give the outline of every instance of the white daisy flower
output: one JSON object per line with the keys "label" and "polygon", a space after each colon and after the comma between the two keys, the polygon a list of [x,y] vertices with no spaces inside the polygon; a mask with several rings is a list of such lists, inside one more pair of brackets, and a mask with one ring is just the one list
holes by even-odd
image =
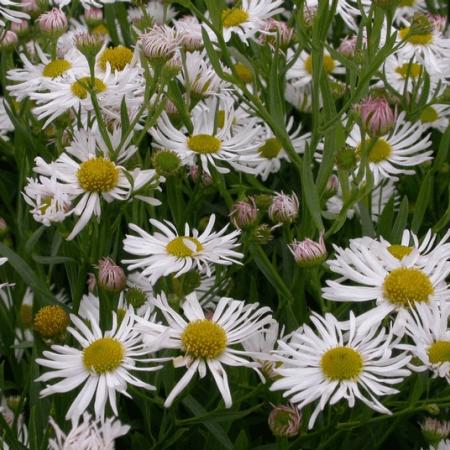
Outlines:
{"label": "white daisy flower", "polygon": [[[20,8],[21,4],[11,0],[0,0],[0,16],[1,16],[8,21],[17,22],[21,22],[21,20],[31,18],[28,14],[22,11],[14,9],[12,8]],[[0,26],[5,27],[5,22],[0,18]]]}
{"label": "white daisy flower", "polygon": [[[264,123],[262,128],[258,136],[258,141],[257,154],[259,158],[255,158],[255,163],[251,164],[255,169],[256,175],[260,177],[265,182],[271,173],[275,173],[279,171],[283,160],[290,162],[289,156],[268,125]],[[293,146],[296,152],[301,154],[305,152],[306,145],[312,133],[301,134],[302,127],[301,122],[296,129],[293,116],[286,120],[286,130]]]}
{"label": "white daisy flower", "polygon": [[[290,66],[286,73],[286,81],[293,86],[300,88],[300,87],[304,88],[312,84],[313,76],[313,64],[312,55],[303,50],[298,56],[294,63]],[[345,70],[339,62],[331,57],[328,52],[325,52],[323,58],[323,71],[330,76],[345,73]],[[288,63],[291,64],[293,56],[295,55],[295,49],[288,49],[287,58]]]}
{"label": "white daisy flower", "polygon": [[[225,42],[228,42],[234,33],[242,42],[246,43],[250,40],[254,39],[256,34],[263,28],[265,20],[277,14],[283,12],[282,4],[283,0],[242,0],[239,6],[235,6],[222,10],[222,24],[223,28],[222,35]],[[208,27],[205,28],[213,42],[217,39],[215,33]]]}
{"label": "white daisy flower", "polygon": [[23,68],[11,69],[7,71],[7,79],[16,83],[6,87],[10,94],[20,101],[34,93],[45,89],[45,81],[58,81],[71,76],[76,77],[81,77],[89,71],[86,59],[76,48],[72,48],[65,54],[63,58],[52,59],[36,44],[35,46],[36,58],[38,62],[34,63],[28,59],[25,53],[20,53],[19,56],[23,64]]}
{"label": "white daisy flower", "polygon": [[95,93],[101,110],[115,109],[119,108],[123,98],[126,97],[127,101],[132,102],[134,93],[140,86],[140,78],[135,79],[129,75],[134,73],[133,69],[112,72],[109,64],[104,72],[98,70],[93,83],[88,72],[83,76],[67,73],[67,77],[57,80],[47,80],[43,81],[42,87],[46,92],[38,92],[30,93],[30,98],[36,101],[37,105],[33,110],[39,119],[46,119],[44,128],[48,126],[54,119],[70,109],[76,115],[80,109],[82,112],[93,111],[94,108],[91,101],[91,96],[88,90],[90,87]]}
{"label": "white daisy flower", "polygon": [[252,162],[259,159],[255,151],[258,145],[256,138],[260,132],[260,128],[256,124],[256,120],[250,121],[238,129],[235,134],[231,134],[230,130],[233,124],[233,109],[225,110],[223,114],[223,127],[216,127],[219,117],[216,118],[217,112],[217,102],[214,98],[208,102],[199,104],[192,110],[193,133],[189,135],[173,126],[167,114],[163,112],[159,119],[156,127],[149,130],[155,142],[155,147],[174,151],[179,155],[185,165],[192,166],[198,158],[204,171],[210,176],[209,165],[213,166],[221,173],[228,173],[229,169],[221,164],[226,163],[230,165],[236,170],[251,173],[256,171],[252,168],[247,166]]}
{"label": "white daisy flower", "polygon": [[405,368],[411,358],[404,353],[394,356],[393,351],[398,343],[392,332],[374,325],[368,330],[361,330],[357,325],[353,312],[350,312],[350,327],[345,327],[331,314],[326,314],[324,318],[315,313],[311,318],[317,332],[306,324],[300,330],[291,334],[290,339],[286,341],[280,340],[276,358],[283,365],[275,370],[282,378],[273,383],[271,390],[284,390],[283,396],[288,397],[300,410],[310,403],[319,400],[309,420],[308,429],[312,428],[318,415],[324,408],[327,403],[333,405],[342,399],[346,400],[350,409],[354,407],[357,398],[372,409],[383,414],[390,414],[390,411],[376,398],[400,392],[390,386],[399,383],[411,372]]}
{"label": "white daisy flower", "polygon": [[[396,191],[396,184],[395,180],[389,178],[381,181],[372,191],[370,195],[370,208],[371,218],[375,224],[376,223],[389,200],[394,196],[394,204],[398,204],[398,195]],[[327,218],[336,218],[342,210],[344,203],[343,195],[341,186],[339,184],[337,193],[326,201],[326,213]],[[346,214],[347,218],[352,219],[355,215],[360,213],[359,207],[356,203],[353,207],[348,209]]]}
{"label": "white daisy flower", "polygon": [[[158,0],[150,0],[144,7],[147,15],[152,19],[152,23],[162,25],[171,21],[176,15],[176,11],[169,5],[164,4]],[[142,8],[133,7],[127,9],[127,11],[129,22],[134,22],[145,17]]]}
{"label": "white daisy flower", "polygon": [[357,124],[354,125],[346,141],[347,145],[359,153],[361,152],[361,147],[364,145],[368,150],[368,165],[373,175],[375,186],[384,178],[398,179],[397,175],[402,174],[406,174],[410,175],[416,172],[407,168],[416,166],[433,159],[433,150],[425,151],[431,147],[431,136],[428,134],[423,137],[424,129],[420,122],[412,123],[406,121],[406,115],[403,111],[397,118],[395,127],[390,134],[378,138],[374,143],[370,141],[370,138],[366,137],[363,145],[362,139],[361,130]]}
{"label": "white daisy flower", "polygon": [[426,12],[427,8],[426,1],[424,0],[401,0],[395,9],[394,16],[394,22],[398,24],[408,24],[411,18],[418,12]]}
{"label": "white daisy flower", "polygon": [[[94,397],[95,418],[103,418],[105,413],[105,406],[108,401],[115,415],[118,415],[116,399],[116,392],[129,396],[126,392],[127,384],[150,390],[156,389],[152,385],[145,383],[132,374],[133,370],[150,371],[158,370],[162,366],[149,366],[148,363],[156,360],[141,357],[148,354],[142,343],[140,334],[135,331],[135,316],[128,311],[118,327],[117,315],[113,313],[112,329],[104,333],[100,329],[98,323],[91,315],[89,319],[91,329],[79,318],[72,314],[70,318],[75,327],[68,327],[68,331],[81,346],[81,350],[70,346],[53,345],[50,351],[43,351],[44,358],[37,358],[36,363],[51,369],[39,377],[36,381],[46,382],[50,380],[61,378],[62,380],[52,385],[48,385],[40,393],[42,397],[58,393],[68,392],[83,384],[82,388],[67,412],[66,419],[76,422],[88,407]],[[137,366],[138,362],[146,365]]]}
{"label": "white daisy flower", "polygon": [[[151,181],[157,181],[158,177],[153,169],[144,170],[136,169],[129,171],[109,159],[109,152],[106,145],[100,137],[82,130],[76,130],[72,143],[57,160],[49,164],[40,157],[35,158],[36,167],[34,171],[45,176],[56,178],[76,204],[70,212],[81,217],[67,239],[71,240],[86,226],[92,216],[101,217],[101,199],[109,203],[115,200],[126,201],[132,193],[140,189]],[[119,151],[117,162],[125,162],[137,149],[133,147]],[[152,204],[160,204],[154,198]],[[152,198],[145,197],[150,202]]]}
{"label": "white daisy flower", "polygon": [[[356,7],[356,1],[352,2],[347,0],[339,0],[336,4],[336,15],[339,15],[347,26],[351,29],[356,31],[358,30],[358,26],[355,19],[361,15],[361,11]],[[318,9],[319,4],[319,0],[306,0],[305,5],[308,9],[314,11]],[[362,6],[366,9],[371,6],[371,0],[362,0],[361,2]],[[330,8],[334,0],[328,0]]]}
{"label": "white daisy flower", "polygon": [[126,435],[130,429],[129,425],[124,425],[117,419],[109,418],[104,421],[98,420],[92,420],[90,414],[84,412],[81,422],[77,424],[73,424],[72,428],[67,434],[63,432],[59,426],[51,416],[48,423],[53,427],[56,437],[49,440],[49,450],[92,450],[96,449],[109,450],[114,450],[115,446],[114,441],[119,437]]}
{"label": "white daisy flower", "polygon": [[201,378],[205,377],[209,368],[227,408],[233,405],[226,372],[223,365],[251,367],[256,369],[256,365],[244,358],[250,354],[235,347],[263,329],[272,320],[269,307],[259,307],[258,303],[250,304],[228,298],[221,298],[214,312],[210,318],[206,318],[195,294],[189,294],[182,306],[184,317],[180,315],[170,307],[164,294],[156,298],[156,304],[166,319],[167,325],[154,323],[143,319],[137,319],[138,323],[137,327],[142,333],[144,342],[151,350],[166,349],[179,349],[183,354],[172,359],[174,367],[186,367],[187,371],[174,387],[164,403],[165,407],[170,407],[174,400],[184,389],[189,383],[197,372]]}
{"label": "white daisy flower", "polygon": [[47,227],[64,220],[69,214],[74,196],[68,193],[64,184],[58,182],[55,176],[49,178],[42,176],[36,179],[30,178],[27,179],[28,182],[24,189],[23,198],[32,208],[30,211],[36,221],[43,224]]}
{"label": "white daisy flower", "polygon": [[188,51],[200,49],[203,47],[203,43],[202,28],[201,24],[195,16],[191,15],[186,15],[177,20],[174,21],[174,26],[181,40],[181,46]]}
{"label": "white daisy flower", "polygon": [[450,274],[450,265],[446,257],[438,258],[422,258],[418,250],[404,250],[403,247],[380,245],[380,241],[367,237],[350,240],[349,247],[345,249],[335,246],[336,258],[327,262],[332,271],[342,276],[336,280],[326,280],[327,287],[322,289],[323,298],[334,301],[360,302],[376,300],[377,307],[358,317],[361,322],[365,321],[368,327],[373,322],[380,323],[385,316],[393,312],[398,312],[395,324],[395,331],[401,334],[406,319],[412,306],[418,303],[432,304],[440,299],[450,299],[450,291],[445,282],[446,277]]}
{"label": "white daisy flower", "polygon": [[212,214],[205,229],[201,234],[195,229],[190,230],[189,224],[185,224],[184,235],[179,235],[174,225],[167,221],[161,222],[150,218],[150,223],[160,231],[151,235],[133,223],[129,225],[130,229],[136,232],[138,236],[125,235],[123,250],[139,258],[122,260],[121,262],[129,265],[128,270],[142,269],[142,275],[148,277],[150,282],[154,284],[160,277],[175,273],[177,277],[195,268],[211,277],[211,264],[230,265],[234,263],[238,264],[243,254],[233,250],[240,245],[236,241],[240,233],[239,229],[225,235],[228,224],[218,232],[212,232],[216,216]]}
{"label": "white daisy flower", "polygon": [[[291,82],[287,82],[286,84],[284,96],[285,100],[291,104],[295,108],[300,112],[311,113],[312,111],[312,97],[311,86],[301,87],[295,85]],[[320,108],[322,108],[323,104],[322,98],[320,98],[319,101]]]}
{"label": "white daisy flower", "polygon": [[420,121],[425,129],[433,128],[438,130],[439,132],[444,133],[447,129],[449,125],[450,121],[450,105],[446,104],[431,104],[424,108],[420,116]]}
{"label": "white daisy flower", "polygon": [[410,365],[411,369],[418,372],[429,370],[433,372],[435,377],[445,378],[450,384],[450,331],[448,327],[448,322],[450,314],[450,306],[445,300],[431,305],[421,304],[417,304],[415,309],[412,309],[405,328],[406,335],[408,335],[414,344],[402,344],[402,348],[410,351],[412,355],[416,358]]}
{"label": "white daisy flower", "polygon": [[[410,93],[417,89],[419,94],[422,90],[426,73],[429,77],[430,83],[430,91],[434,92],[439,82],[446,83],[446,76],[444,70],[434,71],[431,67],[427,67],[420,63],[416,59],[412,61],[403,57],[399,54],[393,54],[388,56],[383,66],[383,70],[388,84],[400,94],[403,94],[405,90]],[[445,62],[441,61],[438,63],[442,66]]]}
{"label": "white daisy flower", "polygon": [[400,29],[398,33],[398,41],[403,43],[402,47],[397,51],[402,58],[409,60],[413,58],[423,61],[423,64],[432,71],[437,71],[444,70],[445,75],[448,71],[448,65],[442,64],[442,60],[448,60],[450,57],[450,39],[444,37],[440,31],[434,28],[426,16],[422,15],[417,19],[413,19],[412,23]]}

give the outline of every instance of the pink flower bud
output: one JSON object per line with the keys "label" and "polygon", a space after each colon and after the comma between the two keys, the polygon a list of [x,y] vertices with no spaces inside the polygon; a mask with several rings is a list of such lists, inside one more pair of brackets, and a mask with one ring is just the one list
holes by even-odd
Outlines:
{"label": "pink flower bud", "polygon": [[269,426],[274,436],[279,437],[285,437],[290,438],[299,435],[302,418],[298,408],[290,404],[288,405],[279,405],[274,407],[269,416],[268,421]]}
{"label": "pink flower bud", "polygon": [[146,33],[141,35],[140,40],[140,45],[144,55],[152,61],[166,62],[172,58],[180,45],[180,39],[176,32],[176,30],[166,25],[155,25],[151,30]]}
{"label": "pink flower bud", "polygon": [[328,180],[325,191],[327,197],[331,197],[335,195],[337,192],[339,188],[339,181],[337,176],[333,174]]}
{"label": "pink flower bud", "polygon": [[184,16],[178,20],[174,23],[177,33],[180,39],[180,44],[186,51],[191,52],[203,49],[203,40],[201,28],[201,25],[196,17],[192,16]]}
{"label": "pink flower bud", "polygon": [[11,30],[19,35],[23,33],[29,29],[29,25],[27,20],[21,19],[23,20],[21,20],[17,22],[11,22]]}
{"label": "pink flower bud", "polygon": [[289,245],[289,249],[293,255],[296,262],[300,267],[310,267],[321,264],[327,257],[327,252],[323,236],[323,232],[320,237],[318,242],[308,239],[301,241],[296,240]]}
{"label": "pink flower bud", "polygon": [[253,198],[249,198],[248,200],[239,201],[233,205],[231,212],[229,216],[231,221],[236,228],[243,229],[255,223],[257,217],[258,211],[257,207]]}
{"label": "pink flower bud", "polygon": [[89,274],[88,272],[87,283],[87,284],[89,292],[93,292],[95,290],[96,284],[96,278],[94,273],[90,272]]}
{"label": "pink flower bud", "polygon": [[281,21],[272,18],[268,18],[264,23],[260,31],[259,42],[263,44],[267,43],[272,46],[277,44],[277,39],[279,39],[279,43],[282,48],[288,47],[292,40],[294,34],[293,29],[289,27],[285,22]]}
{"label": "pink flower bud", "polygon": [[40,9],[38,5],[37,0],[21,0],[21,8],[23,11],[32,15],[38,13]]}
{"label": "pink flower bud", "polygon": [[37,18],[37,22],[40,28],[43,32],[57,36],[61,35],[67,30],[68,24],[67,18],[63,11],[57,8],[54,8],[50,11],[42,14]]}
{"label": "pink flower bud", "polygon": [[102,9],[93,7],[85,9],[84,15],[86,23],[90,26],[94,26],[99,24],[103,19],[103,13]]}
{"label": "pink flower bud", "polygon": [[189,167],[189,175],[192,180],[196,183],[201,182],[204,186],[208,186],[212,184],[213,182],[212,178],[197,165],[195,164],[194,164]]}
{"label": "pink flower bud", "polygon": [[393,110],[390,106],[387,100],[383,97],[376,97],[368,96],[357,106],[357,110],[368,133],[374,137],[386,135],[391,130],[395,123],[396,116]]}
{"label": "pink flower bud", "polygon": [[115,292],[119,292],[123,290],[126,286],[126,276],[122,268],[114,263],[114,262],[111,258],[107,257],[100,260],[97,267],[98,269],[98,283],[99,287],[109,291]]}
{"label": "pink flower bud", "polygon": [[437,14],[433,14],[429,13],[427,16],[429,20],[429,21],[435,30],[442,33],[445,31],[447,22],[447,18],[448,17]]}
{"label": "pink flower bud", "polygon": [[447,438],[450,433],[450,422],[446,421],[440,421],[433,418],[428,417],[420,424],[422,432],[427,442],[428,442],[432,445],[436,445],[440,441]]}
{"label": "pink flower bud", "polygon": [[0,31],[0,48],[3,49],[13,49],[16,45],[18,41],[18,37],[16,33],[10,30],[5,30],[7,31]]}
{"label": "pink flower bud", "polygon": [[297,195],[294,193],[290,195],[285,194],[282,192],[278,193],[272,198],[272,202],[269,208],[268,213],[271,220],[276,223],[291,223],[295,220],[298,215],[299,211],[299,201]]}
{"label": "pink flower bud", "polygon": [[[343,39],[340,44],[338,51],[344,56],[348,58],[355,58],[358,54],[357,43],[358,45],[358,36],[354,35],[353,36],[349,36]],[[363,37],[362,42],[362,46],[365,47],[367,42],[367,38]]]}

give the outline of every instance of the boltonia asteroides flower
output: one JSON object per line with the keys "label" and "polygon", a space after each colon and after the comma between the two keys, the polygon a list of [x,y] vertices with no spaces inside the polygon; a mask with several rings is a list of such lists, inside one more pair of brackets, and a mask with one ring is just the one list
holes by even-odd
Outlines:
{"label": "boltonia asteroides flower", "polygon": [[[58,393],[68,392],[82,385],[84,385],[66,413],[66,420],[72,419],[75,423],[84,412],[95,396],[94,407],[96,418],[103,418],[105,413],[105,406],[108,401],[115,415],[118,415],[116,399],[116,392],[129,396],[126,392],[127,384],[151,390],[155,387],[142,381],[130,372],[136,370],[153,371],[157,370],[162,366],[149,366],[148,363],[155,360],[141,357],[149,354],[143,347],[140,334],[135,330],[135,317],[132,313],[127,312],[118,326],[117,315],[113,313],[112,328],[103,334],[93,316],[89,316],[90,328],[79,318],[72,314],[71,319],[74,326],[67,329],[81,347],[81,349],[68,346],[53,345],[50,351],[43,351],[43,358],[38,358],[35,362],[50,369],[36,380],[44,382],[56,379],[62,379],[56,383],[48,386],[41,391],[42,397]],[[145,366],[137,366],[137,363],[145,363]]]}
{"label": "boltonia asteroides flower", "polygon": [[164,403],[168,408],[198,372],[201,379],[205,377],[209,369],[222,396],[226,407],[232,407],[232,400],[228,382],[228,378],[224,366],[251,367],[256,369],[257,365],[244,358],[250,353],[236,347],[260,331],[273,320],[268,307],[260,307],[257,303],[249,304],[229,298],[221,298],[214,312],[210,318],[206,318],[195,294],[189,294],[182,306],[184,318],[170,307],[165,296],[161,296],[156,299],[156,305],[164,316],[167,324],[156,323],[142,319],[137,319],[138,323],[137,328],[143,333],[143,341],[151,350],[168,349],[179,349],[183,354],[172,359],[174,367],[187,367],[186,372],[172,390]]}
{"label": "boltonia asteroides flower", "polygon": [[136,232],[138,236],[127,235],[124,241],[124,250],[138,258],[122,260],[122,262],[129,265],[129,270],[142,269],[142,275],[149,277],[150,282],[155,283],[160,277],[175,273],[177,277],[195,268],[211,277],[211,264],[229,265],[238,262],[244,256],[233,249],[239,246],[237,239],[240,233],[239,229],[226,235],[227,225],[218,232],[212,232],[215,221],[215,215],[211,215],[205,230],[201,233],[195,229],[190,229],[189,225],[185,224],[184,234],[180,235],[173,224],[167,221],[161,222],[150,218],[150,223],[160,231],[151,235],[133,223],[129,225],[131,230]]}
{"label": "boltonia asteroides flower", "polygon": [[431,305],[421,304],[417,304],[415,309],[412,309],[406,324],[406,333],[412,341],[412,344],[404,344],[400,347],[410,351],[411,354],[416,357],[410,366],[413,371],[422,371],[429,370],[433,372],[435,377],[445,378],[450,384],[450,331],[448,327],[448,322],[450,314],[450,305],[445,300]]}
{"label": "boltonia asteroides flower", "polygon": [[[330,270],[342,276],[335,281],[331,280],[326,281],[327,287],[323,288],[323,297],[329,300],[338,301],[360,302],[376,300],[377,306],[357,318],[362,322],[366,322],[368,327],[372,322],[380,323],[385,316],[393,312],[398,312],[394,331],[401,333],[411,307],[418,303],[431,304],[441,299],[450,299],[450,292],[445,282],[446,277],[450,274],[450,265],[445,254],[440,257],[423,258],[417,249],[412,249],[398,245],[389,246],[383,245],[378,241],[368,237],[350,239],[349,248],[343,249],[334,245],[336,255],[334,259],[328,261]],[[435,248],[435,256],[439,254]]]}
{"label": "boltonia asteroides flower", "polygon": [[394,356],[393,351],[398,342],[391,332],[373,325],[369,330],[360,330],[351,311],[349,326],[341,323],[331,314],[327,314],[323,317],[315,313],[311,318],[317,332],[307,325],[290,335],[288,339],[279,341],[279,346],[275,358],[282,365],[274,370],[281,378],[273,383],[271,390],[284,390],[284,397],[289,397],[291,402],[301,409],[308,404],[319,400],[310,418],[308,428],[312,428],[318,415],[327,404],[333,405],[342,399],[346,400],[350,408],[354,407],[357,398],[375,411],[386,414],[391,412],[376,398],[399,392],[390,386],[399,383],[411,372],[405,368],[411,357],[404,353]]}
{"label": "boltonia asteroides flower", "polygon": [[259,160],[256,150],[258,143],[257,139],[260,129],[255,120],[249,121],[244,125],[234,129],[234,133],[230,133],[233,125],[234,109],[224,110],[222,127],[218,127],[219,118],[216,112],[216,100],[212,99],[204,104],[199,104],[192,110],[192,118],[193,130],[192,134],[187,134],[173,126],[168,115],[164,112],[158,121],[157,126],[151,130],[151,134],[155,141],[155,147],[168,149],[176,152],[185,164],[191,166],[198,160],[206,173],[210,175],[209,166],[213,166],[221,173],[228,173],[229,169],[223,165],[229,164],[236,170],[255,174],[255,169],[247,166]]}
{"label": "boltonia asteroides flower", "polygon": [[[128,171],[120,164],[125,162],[137,150],[135,146],[125,147],[119,151],[117,162],[110,160],[108,148],[101,137],[83,130],[77,130],[72,143],[56,161],[47,164],[41,157],[36,158],[35,172],[48,177],[55,177],[76,204],[70,212],[81,217],[67,239],[73,239],[86,225],[93,215],[99,217],[101,213],[101,199],[109,203],[115,200],[124,201],[128,199],[133,192],[137,191],[152,180],[159,180],[153,169],[144,170],[136,169]],[[143,199],[155,205],[160,203],[154,199],[144,197]]]}

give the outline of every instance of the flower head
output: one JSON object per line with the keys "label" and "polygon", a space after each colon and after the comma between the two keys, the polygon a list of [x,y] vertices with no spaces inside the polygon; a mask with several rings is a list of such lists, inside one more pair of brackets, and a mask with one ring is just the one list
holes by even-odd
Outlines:
{"label": "flower head", "polygon": [[381,136],[387,134],[391,130],[395,123],[395,114],[386,99],[382,97],[373,97],[369,96],[360,103],[357,108],[363,123],[368,132],[373,136]]}
{"label": "flower head", "polygon": [[61,9],[57,8],[52,8],[52,10],[42,14],[36,20],[41,31],[54,36],[58,36],[65,32],[68,26],[68,22],[67,18],[65,14]]}

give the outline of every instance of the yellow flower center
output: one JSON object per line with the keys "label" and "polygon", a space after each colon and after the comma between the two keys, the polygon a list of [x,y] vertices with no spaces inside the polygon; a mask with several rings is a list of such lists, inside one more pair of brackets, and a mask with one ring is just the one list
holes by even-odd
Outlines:
{"label": "yellow flower center", "polygon": [[400,245],[390,245],[387,250],[396,258],[399,260],[408,255],[412,252],[413,248],[411,247]]}
{"label": "yellow flower center", "polygon": [[408,27],[400,30],[399,35],[402,40],[409,42],[414,45],[421,45],[425,46],[433,42],[433,34],[429,32],[421,33],[416,33],[410,34],[411,29]]}
{"label": "yellow flower center", "polygon": [[323,372],[326,377],[331,380],[336,381],[353,380],[359,376],[363,367],[363,359],[360,353],[352,348],[348,347],[336,347],[325,352],[322,357],[320,364]]}
{"label": "yellow flower center", "polygon": [[123,361],[125,352],[125,350],[121,342],[116,339],[108,337],[98,339],[85,348],[83,352],[83,363],[87,370],[96,372],[98,374],[102,374],[113,371],[119,367]]}
{"label": "yellow flower center", "polygon": [[33,321],[32,309],[31,305],[27,304],[22,304],[20,310],[20,319],[21,323],[24,328],[31,328]]}
{"label": "yellow flower center", "polygon": [[438,340],[433,343],[428,349],[427,351],[430,363],[435,364],[450,362],[450,342],[448,341]]}
{"label": "yellow flower center", "polygon": [[423,69],[423,65],[416,63],[405,63],[395,69],[395,72],[399,74],[403,79],[412,78],[418,78],[422,73]]}
{"label": "yellow flower center", "polygon": [[238,26],[246,22],[249,18],[249,14],[244,10],[240,8],[229,8],[222,11],[222,23],[224,28],[228,28]]}
{"label": "yellow flower center", "polygon": [[390,303],[404,307],[409,305],[410,303],[421,302],[428,303],[430,295],[434,294],[434,290],[431,282],[428,276],[420,270],[415,268],[410,268],[402,267],[392,271],[391,273],[386,276],[383,285],[383,291],[384,295]]}
{"label": "yellow flower center", "polygon": [[77,172],[77,177],[80,185],[85,191],[92,192],[108,192],[117,186],[119,178],[120,170],[114,163],[102,157],[96,157],[83,162]]}
{"label": "yellow flower center", "polygon": [[88,93],[88,89],[91,88],[95,94],[103,92],[108,88],[101,79],[95,78],[93,84],[90,77],[83,77],[71,84],[71,88],[72,94],[81,99],[87,98]]}
{"label": "yellow flower center", "polygon": [[203,246],[201,244],[197,239],[190,237],[185,237],[179,236],[172,240],[166,245],[166,249],[168,253],[179,258],[190,257],[198,253],[203,250]]}
{"label": "yellow flower center", "polygon": [[253,80],[253,74],[249,67],[241,63],[238,63],[234,65],[234,67],[238,76],[241,80],[247,84],[252,82]]}
{"label": "yellow flower center", "polygon": [[439,119],[439,115],[437,111],[432,107],[428,105],[422,112],[420,116],[420,119],[422,123],[432,123]]}
{"label": "yellow flower center", "polygon": [[[323,68],[326,73],[330,73],[336,68],[336,64],[332,57],[328,55],[324,55],[323,58]],[[312,57],[313,56],[309,55],[304,62],[304,67],[307,72],[312,75],[313,73],[313,62]]]}
{"label": "yellow flower center", "polygon": [[183,347],[186,353],[194,358],[206,358],[211,359],[219,357],[225,350],[227,343],[227,338],[225,330],[217,324],[209,320],[204,319],[192,322],[187,325],[183,332],[181,339]]}
{"label": "yellow flower center", "polygon": [[43,69],[42,74],[44,77],[54,78],[62,75],[73,66],[69,61],[62,59],[56,59],[47,64]]}
{"label": "yellow flower center", "polygon": [[193,151],[197,153],[203,154],[207,154],[216,153],[220,151],[222,143],[219,139],[214,136],[209,135],[205,134],[197,134],[199,135],[194,135],[188,138],[187,142],[187,146]]}
{"label": "yellow flower center", "polygon": [[[379,138],[371,148],[368,157],[369,162],[376,163],[386,160],[391,156],[392,152],[392,147],[388,142],[381,138]],[[356,151],[359,152],[359,149]]]}
{"label": "yellow flower center", "polygon": [[129,48],[119,45],[120,46],[105,49],[101,55],[99,59],[99,67],[105,72],[108,62],[110,65],[112,70],[122,71],[126,65],[130,63],[133,57],[133,52]]}
{"label": "yellow flower center", "polygon": [[45,338],[51,338],[56,337],[64,333],[69,323],[69,317],[66,311],[61,307],[57,305],[51,305],[40,308],[34,319],[34,329],[38,332]]}
{"label": "yellow flower center", "polygon": [[272,159],[277,157],[281,151],[282,150],[282,146],[280,142],[275,138],[270,138],[266,140],[266,142],[260,147],[259,147],[258,151],[261,156],[267,159]]}

